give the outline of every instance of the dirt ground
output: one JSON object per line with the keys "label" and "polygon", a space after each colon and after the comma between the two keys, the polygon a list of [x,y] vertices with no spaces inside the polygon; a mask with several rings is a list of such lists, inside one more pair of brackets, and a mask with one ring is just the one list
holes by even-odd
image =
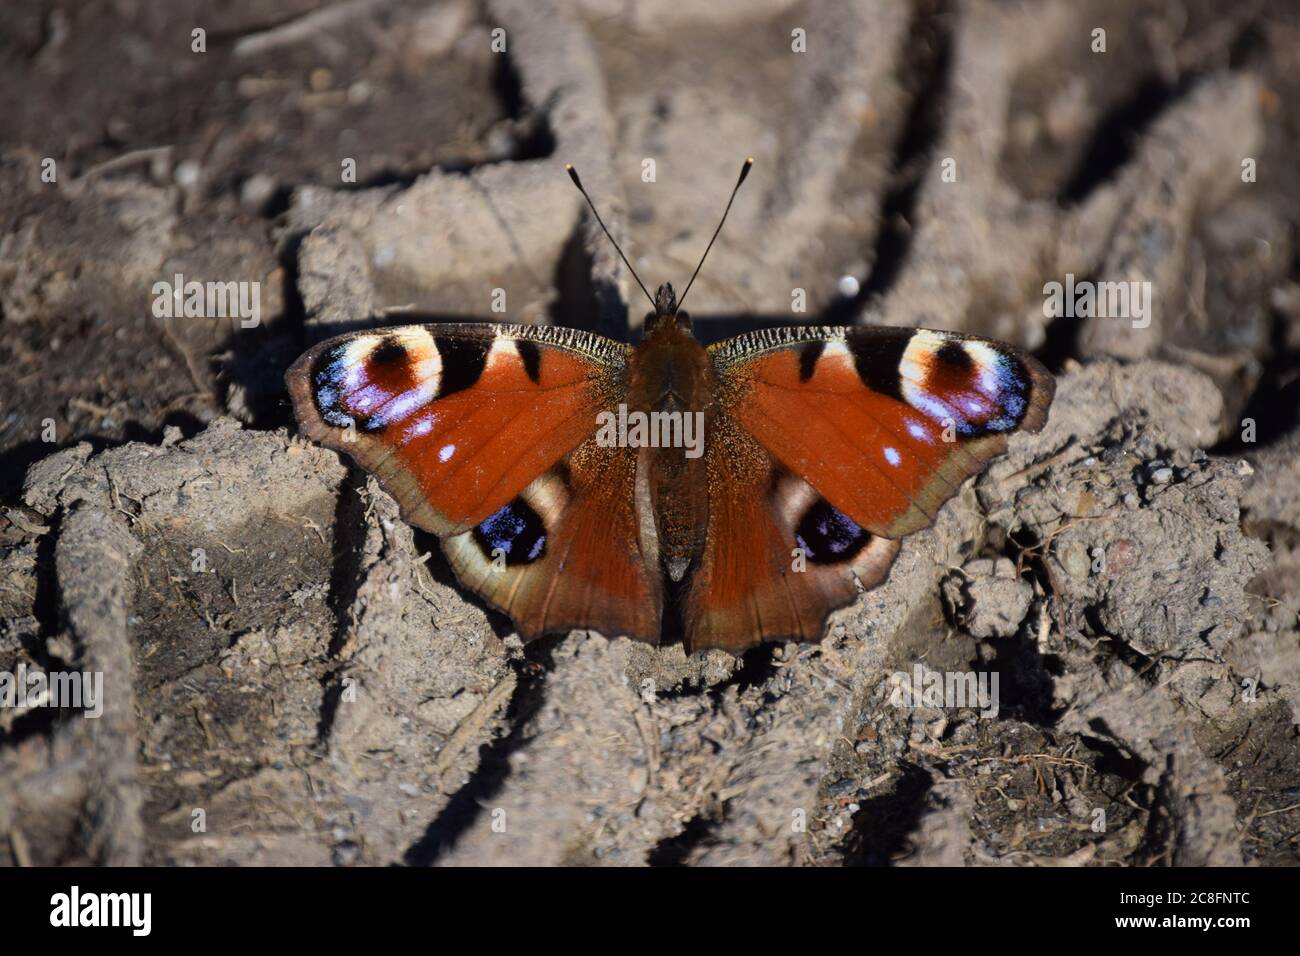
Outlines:
{"label": "dirt ground", "polygon": [[[1050,2],[671,0],[171,0],[33,0],[0,21],[0,516],[0,669],[102,671],[107,689],[100,719],[48,708],[0,708],[0,861],[8,864],[1293,865],[1300,859],[1300,182],[1300,7],[1285,0],[1062,0]],[[981,332],[1032,349],[1059,377],[1052,419],[948,503],[935,526],[908,539],[887,582],[834,616],[825,642],[696,655],[580,632],[522,645],[505,619],[457,588],[434,539],[403,524],[391,499],[351,464],[295,437],[281,376],[306,345],[355,325],[478,317],[567,324],[635,338],[643,311],[638,292],[562,172],[572,161],[647,284],[686,281],[745,155],[758,162],[690,299],[702,338],[794,321],[877,322]],[[1045,315],[1043,285],[1065,278],[1152,283],[1151,324]],[[155,282],[188,279],[261,283],[261,320],[157,317]],[[894,706],[893,674],[996,672],[999,708]]]}

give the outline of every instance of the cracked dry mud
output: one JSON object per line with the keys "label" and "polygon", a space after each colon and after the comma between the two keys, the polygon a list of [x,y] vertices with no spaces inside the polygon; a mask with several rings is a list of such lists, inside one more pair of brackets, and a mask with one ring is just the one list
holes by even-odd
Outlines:
{"label": "cracked dry mud", "polygon": [[[561,2],[340,3],[322,25],[313,2],[255,3],[165,5],[144,25],[113,5],[32,4],[0,37],[0,75],[13,100],[0,153],[0,346],[13,374],[0,392],[0,667],[102,670],[109,690],[100,720],[46,710],[0,711],[0,862],[185,864],[1134,865],[1294,864],[1300,856],[1300,412],[1300,274],[1292,246],[1300,211],[1300,15],[1288,4],[879,2]],[[392,499],[338,456],[296,438],[283,400],[282,371],[307,344],[359,324],[488,315],[490,289],[505,288],[510,321],[552,321],[634,336],[638,292],[562,173],[572,161],[646,281],[683,277],[707,239],[741,156],[759,161],[691,299],[699,331],[712,340],[755,325],[817,320],[933,326],[992,335],[1034,350],[1060,374],[1051,420],[953,498],[933,527],[908,539],[887,582],[834,616],[824,643],[696,655],[580,632],[522,645],[506,620],[457,588],[434,539],[403,524]],[[262,281],[263,324],[153,318],[150,287],[174,275]],[[1066,275],[1153,283],[1152,325],[1045,318],[1042,285]],[[891,705],[891,675],[916,669],[998,673],[999,712]],[[203,59],[168,44],[204,21],[213,40]],[[339,187],[339,162],[357,158],[358,183]],[[40,182],[40,159],[59,159],[58,185]],[[808,54],[790,52],[791,28],[807,30]],[[1108,30],[1104,58],[1088,49],[1094,27]],[[511,37],[507,55],[490,53],[491,29]],[[793,288],[806,289],[809,312],[791,315]],[[642,157],[657,158],[657,182],[641,182]],[[1242,182],[1242,157],[1258,160],[1257,181]]]}

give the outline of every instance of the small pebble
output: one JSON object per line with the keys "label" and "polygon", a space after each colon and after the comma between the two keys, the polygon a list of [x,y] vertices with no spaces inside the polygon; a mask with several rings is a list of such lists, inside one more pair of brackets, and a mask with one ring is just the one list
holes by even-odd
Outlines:
{"label": "small pebble", "polygon": [[176,184],[183,189],[188,191],[193,189],[198,185],[202,173],[200,164],[193,160],[185,160],[176,166],[173,174]]}
{"label": "small pebble", "polygon": [[1091,563],[1082,545],[1076,543],[1072,543],[1064,549],[1060,556],[1061,564],[1070,576],[1079,579],[1085,578],[1090,574]]}
{"label": "small pebble", "polygon": [[369,83],[364,80],[358,80],[349,86],[347,93],[349,103],[356,105],[361,105],[367,103],[372,97],[374,93],[374,89]]}
{"label": "small pebble", "polygon": [[240,202],[246,208],[256,212],[262,211],[274,196],[277,186],[275,180],[263,173],[256,173],[245,180],[240,189]]}

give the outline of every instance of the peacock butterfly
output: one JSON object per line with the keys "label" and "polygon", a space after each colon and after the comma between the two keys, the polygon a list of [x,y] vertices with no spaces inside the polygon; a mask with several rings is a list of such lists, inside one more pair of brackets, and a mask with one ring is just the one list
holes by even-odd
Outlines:
{"label": "peacock butterfly", "polygon": [[[1055,381],[1036,360],[1002,343],[949,332],[885,327],[798,326],[749,332],[705,348],[698,342],[670,284],[659,286],[644,336],[635,347],[571,328],[487,323],[398,327],[343,335],[316,345],[296,361],[285,377],[302,434],[351,456],[395,496],[407,522],[436,534],[460,582],[509,615],[524,640],[581,627],[652,642],[681,637],[687,649],[720,648],[736,653],[766,640],[820,640],[829,613],[885,579],[902,537],[932,523],[940,506],[1007,446],[1009,434],[1042,428],[1054,393]],[[746,161],[727,210],[751,166]],[[571,166],[573,182],[592,204]]]}

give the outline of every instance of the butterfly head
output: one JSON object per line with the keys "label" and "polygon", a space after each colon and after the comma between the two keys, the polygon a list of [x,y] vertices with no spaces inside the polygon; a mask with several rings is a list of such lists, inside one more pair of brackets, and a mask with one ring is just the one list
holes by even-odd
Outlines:
{"label": "butterfly head", "polygon": [[654,298],[655,318],[671,317],[677,312],[677,300],[675,292],[671,284],[665,282],[658,287]]}
{"label": "butterfly head", "polygon": [[688,313],[678,308],[678,300],[673,286],[669,283],[663,283],[657,289],[654,298],[655,311],[646,318],[645,325],[647,332],[664,332],[668,330],[692,334],[692,322]]}
{"label": "butterfly head", "polygon": [[655,313],[647,318],[647,327],[651,329],[674,326],[682,330],[691,331],[691,319],[686,311],[679,311],[677,299],[675,291],[670,283],[663,283],[657,289],[654,299]]}

